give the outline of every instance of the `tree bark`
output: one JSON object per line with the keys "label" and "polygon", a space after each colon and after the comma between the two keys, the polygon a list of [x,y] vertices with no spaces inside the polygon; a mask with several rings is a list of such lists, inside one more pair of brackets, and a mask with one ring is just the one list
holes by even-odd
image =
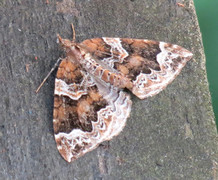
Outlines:
{"label": "tree bark", "polygon": [[[32,1],[26,0],[9,0],[0,2],[0,24],[1,29],[0,40],[1,47],[0,96],[0,179],[8,180],[33,179],[73,179],[77,180],[92,179],[98,180],[139,179],[214,179],[218,179],[217,164],[217,136],[205,68],[205,60],[199,27],[192,0],[184,0],[183,6],[175,1],[155,0],[128,0],[124,1],[110,0],[65,0],[61,1],[51,0]],[[86,39],[97,37],[121,37],[150,39],[169,42],[183,46],[193,52],[194,56],[174,82],[158,95],[143,101],[132,95],[133,105],[131,116],[121,134],[109,142],[105,142],[98,148],[75,161],[69,165],[59,154],[53,136],[52,118],[54,83],[55,73],[52,74],[39,93],[34,93],[37,87],[55,63],[58,58],[64,55],[56,41],[58,32],[64,38],[72,38],[71,24],[74,24],[76,32],[76,40],[80,42]]]}

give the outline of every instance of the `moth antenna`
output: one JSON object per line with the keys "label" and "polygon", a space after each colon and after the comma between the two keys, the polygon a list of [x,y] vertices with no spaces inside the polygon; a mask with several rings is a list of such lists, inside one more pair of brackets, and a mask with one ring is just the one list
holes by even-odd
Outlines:
{"label": "moth antenna", "polygon": [[62,39],[58,33],[57,35],[58,39],[58,43],[62,42]]}
{"label": "moth antenna", "polygon": [[59,58],[53,67],[47,75],[43,80],[41,84],[39,86],[35,92],[38,93],[40,89],[48,78],[58,65],[60,61],[61,60],[63,59]]}
{"label": "moth antenna", "polygon": [[75,29],[73,24],[71,24],[73,32],[73,42],[75,42],[75,35],[76,37]]}

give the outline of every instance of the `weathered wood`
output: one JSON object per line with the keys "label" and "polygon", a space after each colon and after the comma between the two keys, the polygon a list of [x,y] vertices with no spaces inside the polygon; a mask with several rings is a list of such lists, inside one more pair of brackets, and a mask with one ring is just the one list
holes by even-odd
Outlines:
{"label": "weathered wood", "polygon": [[[216,163],[217,159],[217,137],[205,69],[205,59],[197,20],[192,0],[184,0],[184,7],[177,5],[175,1],[155,0],[128,0],[124,1],[110,0],[65,0],[61,1],[49,0],[48,5],[45,0],[37,0],[33,1],[25,0],[1,0],[0,5],[0,25],[1,29],[0,40],[1,47],[0,78],[0,179],[11,179],[15,180],[26,179],[82,179],[104,179],[109,180],[128,179],[218,179]],[[60,33],[64,38],[71,38],[72,34],[70,23],[74,24],[77,34],[77,41],[100,36],[143,38],[159,40],[178,44],[194,52],[194,57],[187,65],[177,79],[165,90],[154,97],[142,101],[132,95],[133,103],[133,109],[127,124],[122,133],[111,141],[103,145],[71,164],[63,160],[59,154],[53,137],[52,118],[54,79],[55,72],[37,95],[35,92],[36,88],[57,60],[63,54],[56,42],[56,34]]]}

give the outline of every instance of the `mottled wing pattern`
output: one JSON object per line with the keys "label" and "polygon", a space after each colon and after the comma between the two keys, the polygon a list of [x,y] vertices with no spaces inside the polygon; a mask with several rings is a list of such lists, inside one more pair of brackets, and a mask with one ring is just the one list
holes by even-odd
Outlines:
{"label": "mottled wing pattern", "polygon": [[187,61],[191,59],[192,53],[180,46],[162,42],[147,40],[138,39],[112,38],[97,38],[93,39],[89,39],[82,42],[81,45],[86,48],[88,52],[92,54],[95,59],[104,63],[112,69],[120,73],[126,77],[131,80],[132,86],[126,87],[130,90],[137,96],[142,99],[155,95],[161,91],[170,83],[171,83],[180,72],[185,65]]}
{"label": "mottled wing pattern", "polygon": [[70,162],[78,158],[97,147],[100,143],[106,140],[110,140],[114,136],[118,135],[125,125],[125,124],[130,112],[132,103],[130,99],[129,95],[115,87],[99,82],[99,80],[93,79],[87,72],[82,69],[78,63],[72,61],[72,59],[64,58],[59,66],[56,77],[55,84],[53,121],[55,137],[58,149],[60,153],[66,161]]}

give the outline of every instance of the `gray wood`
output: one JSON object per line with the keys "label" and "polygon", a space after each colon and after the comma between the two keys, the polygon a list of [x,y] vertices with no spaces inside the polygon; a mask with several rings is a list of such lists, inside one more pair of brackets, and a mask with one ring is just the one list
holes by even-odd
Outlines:
{"label": "gray wood", "polygon": [[[0,38],[1,51],[0,56],[0,171],[0,180],[52,179],[63,180],[104,179],[108,180],[129,179],[147,179],[151,180],[162,179],[189,179],[208,180],[218,178],[217,166],[217,137],[205,68],[205,58],[198,24],[192,0],[184,0],[184,7],[177,6],[177,1],[153,0],[128,0],[124,1],[110,0],[66,0],[60,1],[50,0],[48,5],[45,0],[0,0],[0,25],[1,29]],[[160,40],[181,45],[193,52],[194,56],[184,69],[177,79],[162,92],[155,96],[146,100],[140,100],[132,95],[133,105],[131,115],[122,133],[111,141],[105,143],[97,149],[74,162],[69,164],[62,159],[57,150],[53,136],[52,117],[54,82],[55,74],[54,72],[39,93],[35,95],[35,90],[59,57],[64,56],[56,41],[58,32],[65,38],[72,38],[71,22],[74,24],[77,34],[77,42],[89,38],[106,36],[113,37],[127,37]],[[28,72],[25,67],[29,65]]]}

